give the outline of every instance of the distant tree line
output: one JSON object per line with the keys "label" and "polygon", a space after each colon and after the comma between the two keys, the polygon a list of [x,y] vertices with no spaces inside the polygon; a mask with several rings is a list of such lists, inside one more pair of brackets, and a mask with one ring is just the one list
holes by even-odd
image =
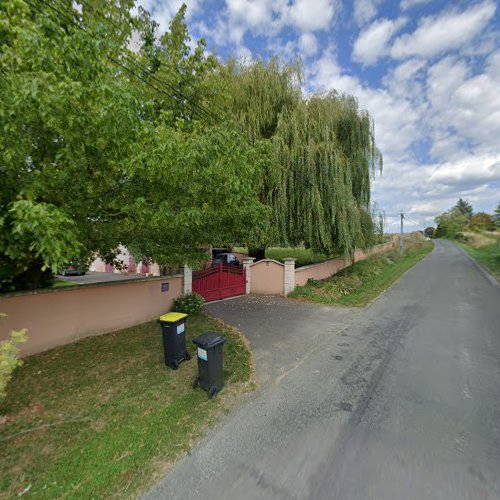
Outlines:
{"label": "distant tree line", "polygon": [[463,232],[470,231],[493,231],[500,228],[500,202],[492,214],[481,212],[475,213],[471,204],[464,199],[460,198],[455,206],[440,215],[435,219],[437,226],[436,228],[430,227],[426,228],[424,232],[426,236],[430,237],[455,239],[463,237]]}

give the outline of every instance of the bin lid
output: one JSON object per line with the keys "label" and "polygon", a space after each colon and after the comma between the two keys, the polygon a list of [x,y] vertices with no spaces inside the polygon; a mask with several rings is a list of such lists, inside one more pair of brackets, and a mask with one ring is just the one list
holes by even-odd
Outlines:
{"label": "bin lid", "polygon": [[200,336],[192,340],[192,342],[199,347],[208,348],[226,342],[227,339],[215,332],[205,332]]}
{"label": "bin lid", "polygon": [[161,321],[168,322],[176,322],[182,319],[187,317],[188,315],[184,313],[175,312],[171,312],[160,316],[159,320]]}

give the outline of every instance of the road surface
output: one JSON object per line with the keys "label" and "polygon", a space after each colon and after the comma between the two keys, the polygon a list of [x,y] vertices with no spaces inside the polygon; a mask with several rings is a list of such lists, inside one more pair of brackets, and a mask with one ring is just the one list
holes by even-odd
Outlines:
{"label": "road surface", "polygon": [[226,418],[148,494],[147,498],[184,499],[193,498],[216,499],[332,499],[347,500],[388,499],[500,499],[500,288],[452,242],[437,241],[435,250],[373,304],[334,323],[326,338],[312,346],[304,346],[306,354],[266,383]]}

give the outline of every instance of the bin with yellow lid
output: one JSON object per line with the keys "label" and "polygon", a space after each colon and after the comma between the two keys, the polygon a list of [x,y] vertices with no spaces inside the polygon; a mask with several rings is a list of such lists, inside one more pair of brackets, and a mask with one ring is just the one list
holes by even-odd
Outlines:
{"label": "bin with yellow lid", "polygon": [[165,365],[175,369],[179,367],[180,362],[191,359],[186,347],[185,323],[188,315],[184,313],[170,312],[159,317],[161,327],[163,340],[164,354]]}

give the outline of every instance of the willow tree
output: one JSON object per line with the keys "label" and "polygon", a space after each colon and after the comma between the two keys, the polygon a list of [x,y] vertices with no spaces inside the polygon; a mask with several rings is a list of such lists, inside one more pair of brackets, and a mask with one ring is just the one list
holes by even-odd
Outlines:
{"label": "willow tree", "polygon": [[370,212],[370,187],[372,175],[382,166],[382,157],[375,144],[373,121],[367,111],[361,111],[355,98],[335,91],[304,97],[301,91],[302,71],[300,63],[282,64],[276,59],[271,59],[268,63],[258,62],[248,65],[238,64],[232,61],[223,69],[224,79],[227,83],[226,105],[249,132],[251,140],[265,140],[271,149],[271,160],[264,170],[259,187],[261,200],[274,210],[268,232],[256,236],[262,244],[276,243],[284,245],[303,245],[321,253],[351,255],[356,248],[364,248],[373,241],[373,224]]}

